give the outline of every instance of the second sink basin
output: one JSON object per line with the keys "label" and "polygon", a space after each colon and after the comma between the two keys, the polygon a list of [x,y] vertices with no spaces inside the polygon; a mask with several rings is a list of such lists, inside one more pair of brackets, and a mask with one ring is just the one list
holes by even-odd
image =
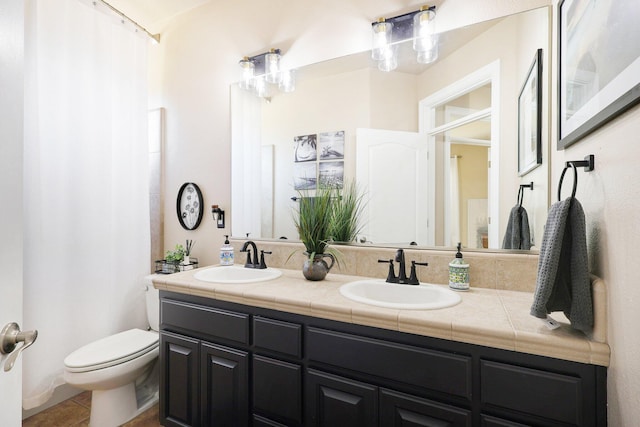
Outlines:
{"label": "second sink basin", "polygon": [[231,265],[233,266],[217,266],[201,270],[195,273],[194,277],[198,280],[209,282],[222,283],[248,283],[266,281],[281,277],[282,271],[273,268],[259,269],[246,268],[242,266]]}
{"label": "second sink basin", "polygon": [[387,283],[381,279],[370,279],[351,282],[340,287],[340,294],[354,301],[376,306],[399,309],[437,309],[449,307],[457,304],[462,300],[459,294],[444,287],[430,284],[412,285],[403,285]]}

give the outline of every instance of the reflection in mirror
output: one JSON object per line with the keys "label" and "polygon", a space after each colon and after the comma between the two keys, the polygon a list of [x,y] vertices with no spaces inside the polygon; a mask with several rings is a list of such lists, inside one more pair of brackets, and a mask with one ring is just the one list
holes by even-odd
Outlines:
{"label": "reflection in mirror", "polygon": [[[441,33],[438,61],[430,65],[417,64],[409,42],[399,47],[399,68],[393,72],[380,72],[367,51],[297,69],[298,82],[295,93],[277,95],[267,103],[233,84],[232,96],[232,236],[242,238],[249,232],[253,239],[298,239],[293,220],[296,170],[304,170],[316,180],[320,171],[330,167],[341,172],[346,180],[354,178],[367,190],[368,208],[360,241],[369,245],[407,245],[414,241],[421,246],[454,246],[459,240],[465,248],[500,249],[509,212],[516,202],[520,182],[534,182],[534,191],[526,193],[522,206],[528,211],[534,246],[540,241],[548,207],[548,69],[543,70],[543,166],[520,178],[517,172],[517,108],[518,92],[529,68],[532,52],[549,45],[548,7]],[[343,135],[340,148],[344,158],[325,159],[319,154],[307,162],[295,162],[296,138],[324,133]]]}

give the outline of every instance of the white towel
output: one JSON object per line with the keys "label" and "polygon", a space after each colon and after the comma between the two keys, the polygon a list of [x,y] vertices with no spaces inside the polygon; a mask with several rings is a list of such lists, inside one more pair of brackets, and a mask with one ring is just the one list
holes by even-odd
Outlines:
{"label": "white towel", "polygon": [[577,199],[571,197],[553,204],[550,208],[544,233],[539,258],[537,280],[533,303],[531,309],[531,315],[541,318],[546,318],[547,314],[556,311],[562,311],[570,321],[573,328],[588,333],[593,329],[593,306],[588,263],[585,218],[583,208]]}

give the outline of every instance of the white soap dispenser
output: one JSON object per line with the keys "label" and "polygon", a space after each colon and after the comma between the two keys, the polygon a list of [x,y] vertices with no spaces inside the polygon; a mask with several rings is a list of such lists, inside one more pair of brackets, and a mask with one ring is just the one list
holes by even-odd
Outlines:
{"label": "white soap dispenser", "polygon": [[469,290],[469,265],[463,258],[461,251],[461,243],[458,243],[457,248],[457,252],[454,260],[449,263],[449,287],[454,290],[459,291],[465,291]]}
{"label": "white soap dispenser", "polygon": [[234,248],[230,243],[228,239],[228,235],[225,235],[225,240],[220,252],[220,265],[227,266],[234,264]]}

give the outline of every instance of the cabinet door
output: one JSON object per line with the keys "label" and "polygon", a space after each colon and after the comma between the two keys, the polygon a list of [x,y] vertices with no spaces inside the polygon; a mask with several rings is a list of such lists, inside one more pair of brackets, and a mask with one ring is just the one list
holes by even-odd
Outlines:
{"label": "cabinet door", "polygon": [[198,377],[199,341],[171,333],[164,332],[160,333],[160,398],[159,407],[161,423],[165,426],[192,426],[199,425]]}
{"label": "cabinet door", "polygon": [[298,365],[254,354],[253,361],[253,403],[254,411],[285,424],[294,426],[302,424],[302,368]]}
{"label": "cabinet door", "polygon": [[389,427],[471,427],[472,423],[471,412],[467,410],[421,398],[385,389],[380,389],[380,426]]}
{"label": "cabinet door", "polygon": [[378,426],[378,390],[376,386],[329,374],[309,369],[306,383],[307,425],[312,426],[332,427],[336,426],[365,427]]}
{"label": "cabinet door", "polygon": [[246,352],[222,346],[203,342],[200,349],[201,357],[201,409],[203,420],[203,425],[230,426],[236,426],[241,427],[249,425],[248,360],[248,353]]}

